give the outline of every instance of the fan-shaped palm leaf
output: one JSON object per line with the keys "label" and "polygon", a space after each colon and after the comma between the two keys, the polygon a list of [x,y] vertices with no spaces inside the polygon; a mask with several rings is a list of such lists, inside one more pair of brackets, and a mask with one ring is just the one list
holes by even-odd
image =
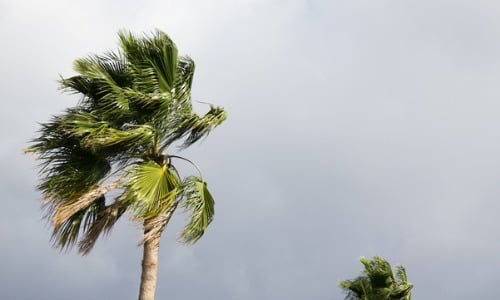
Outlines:
{"label": "fan-shaped palm leaf", "polygon": [[125,201],[132,203],[131,209],[134,211],[134,216],[139,219],[145,219],[153,217],[167,210],[173,203],[176,197],[180,187],[180,180],[175,169],[166,165],[160,165],[152,160],[144,163],[139,164],[128,171],[128,183],[125,192]]}

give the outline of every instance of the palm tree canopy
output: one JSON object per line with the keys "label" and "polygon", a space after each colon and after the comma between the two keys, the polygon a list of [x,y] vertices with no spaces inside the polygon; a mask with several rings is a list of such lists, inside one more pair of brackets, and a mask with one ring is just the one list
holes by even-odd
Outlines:
{"label": "palm tree canopy", "polygon": [[363,257],[360,260],[364,267],[363,275],[359,276],[352,280],[348,280],[340,282],[340,286],[346,293],[346,300],[411,300],[411,290],[413,285],[407,281],[407,277],[405,269],[401,266],[396,266],[394,274],[389,263],[381,257],[375,257],[371,260]]}
{"label": "palm tree canopy", "polygon": [[[166,34],[160,31],[141,37],[122,30],[119,35],[119,50],[101,55],[93,55],[74,61],[76,76],[60,79],[60,85],[64,91],[82,96],[78,104],[43,124],[27,152],[35,153],[41,161],[39,190],[43,193],[47,217],[53,221],[54,228],[53,233],[54,244],[63,249],[77,245],[81,253],[88,253],[100,235],[108,232],[125,212],[129,212],[135,220],[143,221],[158,216],[179,203],[191,213],[189,222],[180,236],[181,242],[192,243],[197,241],[203,234],[214,215],[214,201],[201,174],[182,178],[172,162],[180,157],[169,154],[176,145],[182,149],[198,141],[227,118],[223,108],[211,106],[207,113],[201,117],[193,111],[191,101],[191,89],[195,67],[194,61],[186,56],[179,56],[176,45]],[[113,196],[109,196],[111,190],[115,190]]]}

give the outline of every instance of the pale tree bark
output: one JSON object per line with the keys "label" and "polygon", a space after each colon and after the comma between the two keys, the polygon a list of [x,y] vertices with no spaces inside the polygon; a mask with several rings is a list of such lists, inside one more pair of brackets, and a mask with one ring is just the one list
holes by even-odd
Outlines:
{"label": "pale tree bark", "polygon": [[141,281],[139,295],[139,300],[154,300],[157,280],[158,262],[160,240],[161,234],[171,217],[177,206],[175,202],[165,213],[150,219],[144,221],[144,236],[142,241],[143,245],[143,253],[142,268]]}
{"label": "pale tree bark", "polygon": [[158,264],[159,242],[159,238],[155,239],[152,239],[144,243],[142,266],[142,270],[140,290],[139,300],[153,300],[155,295],[157,276]]}

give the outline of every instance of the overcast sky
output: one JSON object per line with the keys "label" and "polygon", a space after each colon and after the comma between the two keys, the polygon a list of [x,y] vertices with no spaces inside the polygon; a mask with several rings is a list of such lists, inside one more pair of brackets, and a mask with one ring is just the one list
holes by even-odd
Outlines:
{"label": "overcast sky", "polygon": [[221,105],[228,111],[228,120],[202,143],[183,153],[199,163],[216,200],[216,218],[202,240],[192,247],[180,245],[175,239],[186,217],[178,213],[163,235],[156,299],[329,300],[344,299],[337,282],[357,276],[361,268],[358,257],[380,255],[394,264],[404,264],[414,288],[414,299],[437,300],[496,299],[500,274],[500,4],[497,0],[343,0],[223,0],[129,1],[0,0],[0,96],[3,106],[0,110],[0,199],[0,298],[8,300],[41,299],[137,299],[142,248],[137,247],[141,228],[124,218],[107,239],[100,240],[91,254],[81,258],[74,251],[62,254],[50,246],[50,228],[42,218],[40,195],[34,188],[37,181],[36,160],[21,153],[42,122],[77,102],[75,97],[61,94],[57,89],[58,75],[71,76],[73,59],[116,48],[118,29],[129,29],[139,33],[157,28],[167,32],[177,44],[180,52],[189,55],[198,63],[192,98]]}

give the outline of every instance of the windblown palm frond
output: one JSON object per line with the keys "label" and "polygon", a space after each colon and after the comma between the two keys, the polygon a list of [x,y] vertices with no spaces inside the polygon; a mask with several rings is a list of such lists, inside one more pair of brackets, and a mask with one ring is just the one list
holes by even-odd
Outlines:
{"label": "windblown palm frond", "polygon": [[100,210],[94,221],[87,228],[84,233],[84,237],[79,241],[78,245],[78,249],[81,254],[86,255],[91,251],[99,237],[104,234],[104,235],[108,234],[116,222],[126,211],[127,208],[122,201],[117,200],[112,204]]}
{"label": "windblown palm frond", "polygon": [[177,140],[185,139],[180,148],[186,148],[193,144],[210,133],[213,128],[219,125],[224,121],[225,121],[227,116],[225,111],[218,107],[212,107],[203,117],[199,117],[198,115],[191,113],[183,118],[178,120],[173,120],[173,121],[170,127],[175,129],[163,143],[163,149],[169,146]]}
{"label": "windblown palm frond", "polygon": [[130,209],[134,212],[134,217],[141,220],[150,218],[160,214],[167,210],[173,203],[179,191],[180,185],[180,180],[175,169],[165,164],[159,164],[153,161],[149,161],[144,163],[139,164],[128,171],[128,182],[125,191],[125,201],[131,203]]}
{"label": "windblown palm frond", "polygon": [[81,196],[73,202],[69,202],[59,206],[56,209],[53,218],[54,226],[56,227],[60,226],[63,222],[67,221],[71,216],[88,207],[98,200],[102,200],[102,197],[109,191],[119,186],[119,182],[115,182],[110,184],[98,186],[94,189]]}
{"label": "windblown palm frond", "polygon": [[105,197],[102,196],[88,206],[76,212],[54,227],[52,238],[54,242],[54,245],[62,249],[67,249],[75,245],[81,233],[87,231],[91,227],[92,223],[96,221],[100,211],[105,208]]}
{"label": "windblown palm frond", "polygon": [[177,70],[177,61],[178,57],[177,48],[171,39],[165,34],[159,31],[153,34],[151,38],[144,39],[136,36],[129,32],[121,31],[119,34],[120,44],[124,52],[125,57],[129,61],[138,84],[159,89],[158,92],[166,92],[171,93],[174,86]]}
{"label": "windblown palm frond", "polygon": [[207,188],[207,184],[201,178],[194,176],[190,176],[183,181],[183,192],[182,196],[184,197],[183,208],[190,213],[190,220],[181,234],[180,238],[182,242],[190,244],[194,243],[201,238],[203,234],[212,220],[214,215],[214,200]]}

